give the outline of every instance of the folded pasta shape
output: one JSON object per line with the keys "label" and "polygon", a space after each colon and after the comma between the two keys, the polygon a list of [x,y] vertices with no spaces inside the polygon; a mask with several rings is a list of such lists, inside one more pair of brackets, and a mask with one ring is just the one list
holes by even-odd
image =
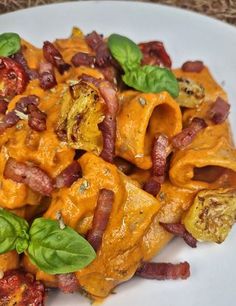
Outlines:
{"label": "folded pasta shape", "polygon": [[149,169],[152,165],[150,155],[153,139],[157,133],[165,133],[169,138],[180,132],[182,128],[182,118],[180,109],[178,105],[167,92],[162,92],[158,94],[146,94],[132,91],[128,91],[120,94],[121,108],[117,118],[117,127],[116,154],[128,160],[140,168],[145,169]]}
{"label": "folded pasta shape", "polygon": [[176,151],[173,155],[171,162],[170,170],[169,174],[172,184],[194,190],[218,188],[223,186],[230,187],[234,185],[236,181],[236,151],[234,147],[229,124],[227,121],[221,124],[215,125],[209,120],[208,113],[212,105],[219,96],[227,101],[227,97],[225,91],[215,82],[207,68],[204,68],[202,72],[198,73],[189,73],[178,70],[175,72],[177,76],[193,80],[203,86],[205,90],[205,94],[204,103],[194,109],[189,109],[184,112],[183,117],[183,123],[187,124],[192,118],[197,117],[204,118],[209,126],[199,133],[189,146],[181,150]]}
{"label": "folded pasta shape", "polygon": [[[97,257],[90,265],[76,273],[80,285],[89,293],[94,296],[103,297],[107,296],[112,289],[119,283],[131,279],[143,257],[141,245],[143,237],[158,210],[160,206],[160,202],[156,199],[136,186],[131,179],[119,172],[115,166],[90,153],[86,153],[79,160],[83,173],[83,177],[77,181],[68,189],[65,188],[57,192],[53,197],[51,204],[44,217],[55,219],[57,211],[60,211],[65,223],[75,229],[80,233],[85,235],[91,227],[99,190],[103,188],[112,190],[115,194],[115,199],[108,225],[104,234],[101,247],[97,253]],[[37,272],[37,279],[46,277],[44,273]]]}

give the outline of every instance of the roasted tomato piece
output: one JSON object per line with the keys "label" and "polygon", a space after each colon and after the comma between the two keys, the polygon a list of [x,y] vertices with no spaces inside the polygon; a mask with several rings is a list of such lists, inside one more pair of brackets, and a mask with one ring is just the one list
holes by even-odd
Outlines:
{"label": "roasted tomato piece", "polygon": [[11,98],[18,94],[20,94],[24,91],[26,87],[28,82],[28,78],[22,66],[11,58],[4,57],[0,57],[0,96],[6,97],[10,97]]}
{"label": "roasted tomato piece", "polygon": [[199,192],[196,197],[193,204],[182,220],[186,228],[192,235],[192,236],[198,240],[206,241],[210,241],[218,243],[222,243],[224,241],[228,234],[235,221],[236,213],[236,191],[229,191],[221,189],[217,190],[204,190]]}
{"label": "roasted tomato piece", "polygon": [[0,281],[0,305],[6,306],[10,305],[21,306],[31,305],[32,306],[44,306],[44,300],[45,290],[43,284],[38,281],[35,281],[34,277],[32,274],[21,271],[16,270],[12,270],[4,273],[4,277]]}

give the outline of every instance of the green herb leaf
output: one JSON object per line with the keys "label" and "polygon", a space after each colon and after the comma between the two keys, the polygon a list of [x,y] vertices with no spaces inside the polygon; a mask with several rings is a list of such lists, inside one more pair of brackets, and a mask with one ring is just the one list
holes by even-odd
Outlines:
{"label": "green herb leaf", "polygon": [[133,41],[126,37],[117,34],[113,34],[109,36],[108,41],[108,46],[111,52],[113,57],[117,60],[124,70],[125,71],[131,70],[139,66],[141,62],[142,57],[142,53],[139,48]]}
{"label": "green herb leaf", "polygon": [[60,229],[59,224],[57,221],[41,218],[39,218],[34,220],[29,233],[30,235],[30,241],[28,249],[28,254],[32,262],[45,272],[51,274],[58,274],[74,272],[85,267],[95,259],[96,254],[91,245],[81,236],[71,228],[66,226],[64,229]]}
{"label": "green herb leaf", "polygon": [[14,54],[20,50],[21,46],[21,42],[20,37],[18,34],[14,33],[4,33],[0,35],[0,56],[8,57],[9,56]]}
{"label": "green herb leaf", "polygon": [[129,86],[143,92],[147,92],[158,93],[164,91],[169,92],[173,97],[177,97],[179,93],[179,86],[176,78],[173,73],[169,70],[165,68],[161,68],[156,66],[152,66],[146,65],[147,66],[138,67],[132,70],[127,72],[122,78],[125,83]]}
{"label": "green herb leaf", "polygon": [[27,234],[29,227],[28,223],[24,219],[17,216],[13,214],[6,210],[0,209],[0,254],[2,254],[12,250],[16,249],[18,253],[21,253],[27,248],[28,244],[27,239],[28,241],[28,234]]}

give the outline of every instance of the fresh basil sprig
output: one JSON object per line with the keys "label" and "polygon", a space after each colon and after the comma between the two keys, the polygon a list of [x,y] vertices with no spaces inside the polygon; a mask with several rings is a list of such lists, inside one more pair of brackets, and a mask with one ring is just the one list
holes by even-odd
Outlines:
{"label": "fresh basil sprig", "polygon": [[142,53],[138,46],[131,40],[128,38],[117,34],[113,34],[109,36],[108,41],[108,46],[113,56],[119,63],[122,67],[124,71],[128,71],[136,68],[140,66],[141,61],[142,57]]}
{"label": "fresh basil sprig", "polygon": [[168,91],[173,97],[177,97],[179,92],[179,88],[178,83],[173,73],[168,69],[155,66],[146,65],[132,70],[127,72],[122,78],[127,85],[136,89],[143,92],[157,92]]}
{"label": "fresh basil sprig", "polygon": [[35,219],[31,226],[28,225],[27,221],[3,209],[0,209],[0,254],[2,254],[15,249],[19,254],[25,252],[36,266],[43,271],[50,274],[60,274],[73,272],[85,267],[95,259],[96,254],[93,248],[86,240],[70,227],[66,226],[62,229],[57,221],[41,218]]}
{"label": "fresh basil sprig", "polygon": [[176,78],[173,73],[169,69],[156,66],[146,65],[141,67],[142,54],[139,48],[133,41],[126,37],[116,34],[111,34],[108,39],[108,46],[112,55],[119,63],[124,70],[124,74],[122,77],[123,81],[129,86],[143,92],[147,92],[158,93],[162,91],[166,91],[174,97],[177,97],[179,93],[179,87],[178,82]]}
{"label": "fresh basil sprig", "polygon": [[0,56],[7,57],[14,54],[20,50],[21,46],[21,42],[20,37],[18,34],[14,33],[4,33],[0,35]]}

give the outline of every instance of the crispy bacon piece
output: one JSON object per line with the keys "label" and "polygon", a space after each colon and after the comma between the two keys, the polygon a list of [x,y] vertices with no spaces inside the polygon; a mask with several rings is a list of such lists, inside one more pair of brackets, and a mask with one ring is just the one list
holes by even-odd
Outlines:
{"label": "crispy bacon piece", "polygon": [[76,277],[75,273],[68,273],[64,274],[58,274],[57,276],[58,282],[58,286],[60,290],[64,293],[73,293],[77,291],[78,291],[79,287],[77,278]]}
{"label": "crispy bacon piece", "polygon": [[36,166],[27,164],[22,162],[19,162],[13,158],[10,157],[7,161],[5,166],[4,173],[4,178],[13,180],[14,181],[19,183],[23,183],[27,185],[33,190],[43,195],[49,196],[52,193],[53,189],[53,184],[52,180],[45,171]]}
{"label": "crispy bacon piece", "polygon": [[158,41],[149,41],[151,42],[142,43],[138,44],[140,49],[143,54],[142,64],[145,65],[158,65],[158,66],[162,65],[165,67],[171,68],[172,63],[170,57],[166,51],[164,46],[162,42]]}
{"label": "crispy bacon piece", "polygon": [[29,118],[28,119],[28,124],[30,127],[31,128],[36,131],[41,132],[46,130],[46,120],[47,116],[46,113],[42,112],[36,105],[32,104],[31,103],[28,107]]}
{"label": "crispy bacon piece", "polygon": [[28,83],[28,78],[22,66],[14,60],[10,58],[4,57],[0,57],[0,96],[4,97],[8,97],[11,98],[18,94],[20,94],[25,90]]}
{"label": "crispy bacon piece", "polygon": [[195,61],[188,61],[183,64],[181,68],[184,72],[193,72],[197,73],[201,72],[204,68],[204,63],[201,61],[197,60]]}
{"label": "crispy bacon piece", "polygon": [[165,263],[143,262],[140,268],[136,271],[136,275],[147,279],[163,280],[167,280],[172,279],[172,280],[181,279],[187,279],[190,275],[190,266],[188,262],[178,263],[180,264]]}
{"label": "crispy bacon piece", "polygon": [[168,154],[168,152],[167,148],[169,143],[168,138],[166,135],[162,134],[158,134],[154,139],[153,144],[151,155],[152,161],[152,170],[150,179],[144,184],[144,188],[143,189],[154,196],[156,196],[160,190],[162,182],[163,183],[164,182],[166,166]]}
{"label": "crispy bacon piece", "polygon": [[50,63],[57,68],[60,74],[64,74],[65,71],[69,70],[71,66],[65,62],[61,54],[51,42],[47,41],[45,41],[43,45],[43,53],[46,60]]}
{"label": "crispy bacon piece", "polygon": [[44,285],[40,282],[35,280],[34,276],[32,274],[21,271],[15,270],[11,270],[4,273],[4,277],[0,281],[0,305],[11,305],[24,306],[28,305],[35,306],[43,306],[45,297],[45,290]]}
{"label": "crispy bacon piece", "polygon": [[40,87],[45,90],[50,89],[57,85],[57,83],[53,69],[53,67],[51,63],[41,62],[43,63],[40,63],[39,71],[39,75]]}
{"label": "crispy bacon piece", "polygon": [[230,110],[230,106],[226,101],[219,97],[218,97],[211,108],[209,112],[209,116],[211,120],[214,124],[220,124],[224,122],[227,118],[229,114]]}
{"label": "crispy bacon piece", "polygon": [[114,161],[114,163],[118,169],[122,172],[127,175],[131,174],[131,173],[134,168],[134,166],[129,162],[122,158],[118,157],[116,157]]}
{"label": "crispy bacon piece", "polygon": [[80,77],[83,81],[91,83],[98,87],[99,91],[105,102],[107,107],[107,111],[106,111],[104,120],[98,125],[101,131],[103,136],[103,149],[100,156],[106,161],[112,163],[115,155],[115,149],[116,127],[116,115],[118,111],[118,107],[119,107],[117,98],[116,91],[110,82],[101,79],[97,79],[88,75],[84,74]]}
{"label": "crispy bacon piece", "polygon": [[28,77],[29,80],[32,80],[38,78],[38,72],[36,70],[30,69],[24,56],[22,53],[23,52],[18,52],[12,56],[13,59],[22,66],[25,72]]}
{"label": "crispy bacon piece", "polygon": [[97,32],[94,31],[89,34],[85,38],[87,43],[92,50],[95,51],[96,55],[96,63],[99,67],[103,67],[109,65],[112,58],[106,43],[103,39],[102,36],[97,33]]}
{"label": "crispy bacon piece", "polygon": [[14,126],[20,119],[16,114],[15,111],[10,111],[12,112],[8,112],[2,119],[0,123],[0,134],[2,134],[6,129]]}
{"label": "crispy bacon piece", "polygon": [[30,104],[37,106],[39,103],[39,97],[35,95],[31,95],[24,97],[20,98],[16,104],[16,105],[15,109],[25,114],[28,114],[28,108]]}
{"label": "crispy bacon piece", "polygon": [[106,229],[112,209],[113,204],[114,200],[114,196],[115,196],[113,191],[106,189],[101,189],[99,192],[96,209],[95,210],[93,219],[92,228],[89,232],[87,238],[88,242],[92,245],[95,251],[98,251],[101,245],[104,232]]}
{"label": "crispy bacon piece", "polygon": [[0,114],[5,114],[7,110],[8,106],[8,104],[7,100],[6,100],[2,97],[0,97]]}
{"label": "crispy bacon piece", "polygon": [[184,240],[190,247],[195,248],[197,247],[197,241],[186,229],[183,224],[177,223],[167,223],[159,222],[162,227],[167,231],[171,233],[184,239]]}
{"label": "crispy bacon piece", "polygon": [[183,129],[179,134],[175,135],[172,139],[172,144],[174,148],[180,149],[184,148],[191,143],[197,134],[203,129],[207,127],[207,125],[203,118],[194,117],[189,126]]}
{"label": "crispy bacon piece", "polygon": [[55,185],[57,188],[70,187],[77,179],[82,177],[82,170],[79,163],[77,161],[73,161],[70,165],[63,170],[56,178],[55,181]]}
{"label": "crispy bacon piece", "polygon": [[71,60],[72,64],[76,67],[83,65],[84,66],[90,66],[94,65],[96,60],[95,56],[90,55],[90,54],[82,52],[78,52],[73,56]]}

